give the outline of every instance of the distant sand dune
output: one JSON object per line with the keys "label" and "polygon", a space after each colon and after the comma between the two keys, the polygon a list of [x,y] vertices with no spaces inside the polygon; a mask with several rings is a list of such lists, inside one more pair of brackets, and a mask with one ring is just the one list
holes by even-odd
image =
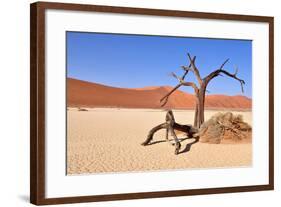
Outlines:
{"label": "distant sand dune", "polygon": [[[104,107],[127,108],[161,108],[159,100],[173,88],[169,86],[149,87],[130,89],[112,87],[69,78],[67,78],[67,105],[76,107],[80,106],[85,107]],[[206,108],[223,109],[223,108],[236,109],[251,109],[252,100],[244,96],[209,95],[206,95]],[[189,109],[193,109],[195,104],[195,99],[193,94],[189,94],[183,91],[177,90],[171,95],[167,104],[166,104],[165,108]]]}

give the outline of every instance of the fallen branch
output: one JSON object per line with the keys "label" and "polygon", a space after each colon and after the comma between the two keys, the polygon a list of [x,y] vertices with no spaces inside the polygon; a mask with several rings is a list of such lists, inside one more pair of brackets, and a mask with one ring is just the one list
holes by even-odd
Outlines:
{"label": "fallen branch", "polygon": [[156,126],[150,130],[146,139],[142,144],[144,146],[149,145],[149,144],[152,140],[155,133],[160,130],[163,129],[167,130],[166,131],[166,140],[169,144],[170,142],[170,140],[168,138],[169,133],[172,135],[175,142],[176,143],[171,145],[175,145],[175,154],[178,154],[181,146],[180,141],[177,136],[175,132],[175,130],[179,131],[184,132],[189,136],[187,137],[192,137],[193,135],[196,131],[189,125],[182,125],[175,122],[175,119],[172,111],[170,110],[169,110],[166,115],[166,119],[165,123],[160,124]]}

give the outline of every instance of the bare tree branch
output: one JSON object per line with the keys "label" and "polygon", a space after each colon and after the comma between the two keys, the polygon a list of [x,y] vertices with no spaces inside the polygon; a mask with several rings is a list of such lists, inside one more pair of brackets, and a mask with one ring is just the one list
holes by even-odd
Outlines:
{"label": "bare tree branch", "polygon": [[229,57],[228,59],[226,59],[220,67],[219,69],[223,69],[224,65],[229,61]]}
{"label": "bare tree branch", "polygon": [[161,105],[162,108],[165,104],[166,106],[166,104],[168,101],[169,96],[183,84],[179,84],[173,88],[170,92],[160,99],[160,103],[163,102]]}
{"label": "bare tree branch", "polygon": [[[195,55],[192,59],[190,56],[191,61],[189,66],[182,66],[182,69],[185,71],[182,77],[177,76],[176,74],[172,72],[171,75],[179,81],[179,84],[177,85],[169,92],[163,97],[160,99],[160,103],[163,102],[161,105],[162,108],[168,101],[170,95],[176,90],[180,87],[183,86],[190,86],[194,89],[195,93],[198,93],[199,90],[195,83],[191,82],[185,82],[184,80],[189,71],[191,71],[195,74],[196,73],[192,67],[192,63],[194,66],[194,62],[196,58],[196,56]],[[196,67],[196,69],[199,75],[199,73],[197,69]],[[200,79],[202,82],[201,78]],[[199,76],[200,78],[200,75]]]}
{"label": "bare tree branch", "polygon": [[203,83],[204,81],[206,85],[207,86],[210,81],[214,78],[220,75],[220,77],[223,73],[224,74],[234,79],[239,81],[241,85],[241,89],[244,94],[244,89],[243,87],[245,83],[245,81],[237,77],[238,69],[237,67],[236,70],[233,74],[225,70],[223,70],[224,65],[228,62],[229,59],[228,59],[223,62],[223,63],[220,67],[220,68],[212,72],[207,76],[203,79]]}
{"label": "bare tree branch", "polygon": [[[183,76],[182,75],[182,79],[185,79],[186,76],[190,70],[193,71],[190,67],[191,67],[191,62],[188,67],[186,66],[182,66],[182,69],[186,71],[185,72]],[[196,56],[194,56],[192,60],[192,62],[195,62],[196,58]]]}
{"label": "bare tree branch", "polygon": [[183,82],[182,85],[185,86],[191,86],[194,90],[196,94],[197,94],[199,90],[195,83],[191,82]]}
{"label": "bare tree branch", "polygon": [[175,78],[181,83],[185,82],[184,81],[183,78],[178,77],[175,73],[172,72],[171,75]]}
{"label": "bare tree branch", "polygon": [[160,102],[164,102],[161,105],[162,108],[168,101],[170,95],[180,87],[183,86],[191,86],[194,90],[196,94],[200,91],[199,90],[195,83],[191,82],[181,82],[176,86],[169,92],[163,97],[160,100]]}
{"label": "bare tree branch", "polygon": [[233,74],[229,73],[228,71],[222,70],[221,69],[220,73],[223,73],[230,77],[232,77],[234,79],[239,81],[241,86],[241,90],[243,94],[244,93],[244,89],[243,86],[245,85],[245,81],[237,77],[236,74],[238,72],[236,72]]}
{"label": "bare tree branch", "polygon": [[185,78],[189,71],[187,69],[182,77],[182,79],[186,79]]}
{"label": "bare tree branch", "polygon": [[196,77],[199,84],[202,85],[202,80],[198,69],[195,65],[196,56],[193,57],[195,58],[191,58],[191,56],[188,52],[188,56],[190,63],[191,67],[188,68],[192,68],[192,70],[194,73]]}

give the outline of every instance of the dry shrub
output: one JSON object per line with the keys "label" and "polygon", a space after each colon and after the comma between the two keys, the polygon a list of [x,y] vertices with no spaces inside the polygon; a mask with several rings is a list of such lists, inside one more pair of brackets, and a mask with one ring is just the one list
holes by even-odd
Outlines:
{"label": "dry shrub", "polygon": [[199,134],[200,138],[200,142],[205,142],[214,144],[225,143],[232,143],[251,142],[252,130],[251,126],[245,122],[243,120],[243,116],[241,115],[235,115],[230,112],[226,112],[228,113],[218,113],[211,117],[208,121],[204,122],[202,126],[200,128]]}
{"label": "dry shrub", "polygon": [[84,108],[80,108],[79,106],[78,111],[88,111],[88,110]]}

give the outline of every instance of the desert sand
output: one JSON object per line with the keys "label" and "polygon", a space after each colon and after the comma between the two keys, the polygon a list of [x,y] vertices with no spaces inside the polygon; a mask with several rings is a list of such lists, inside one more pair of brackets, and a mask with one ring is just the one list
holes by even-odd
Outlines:
{"label": "desert sand", "polygon": [[[195,139],[185,139],[181,142],[182,146],[180,155],[174,155],[174,147],[165,142],[165,130],[156,133],[152,144],[148,146],[140,146],[145,139],[150,129],[160,123],[164,122],[166,111],[159,109],[140,109],[96,108],[87,108],[88,111],[78,111],[77,108],[69,108],[67,112],[67,173],[73,175],[77,174],[100,173],[157,170],[188,169],[241,167],[250,166],[252,162],[252,143],[234,144],[222,144],[194,143]],[[192,124],[194,114],[193,110],[173,110],[177,122],[184,124]],[[235,114],[242,114],[246,122],[252,125],[252,115],[251,111],[231,111]],[[207,119],[219,111],[217,110],[205,110],[205,117]],[[185,138],[185,134],[178,137]]]}

